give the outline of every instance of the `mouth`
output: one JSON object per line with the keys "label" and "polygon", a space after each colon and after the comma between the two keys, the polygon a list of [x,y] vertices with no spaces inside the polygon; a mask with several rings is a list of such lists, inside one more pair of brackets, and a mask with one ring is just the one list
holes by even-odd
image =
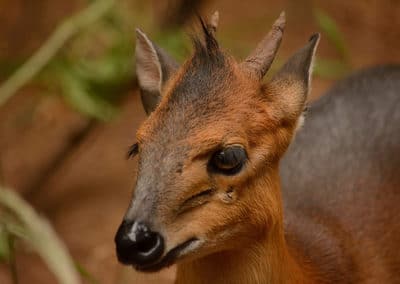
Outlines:
{"label": "mouth", "polygon": [[192,251],[198,248],[202,243],[199,239],[195,238],[191,238],[177,246],[171,250],[162,258],[158,261],[154,263],[145,265],[132,265],[137,270],[143,272],[155,272],[161,270],[161,269],[172,265],[179,257],[183,256]]}

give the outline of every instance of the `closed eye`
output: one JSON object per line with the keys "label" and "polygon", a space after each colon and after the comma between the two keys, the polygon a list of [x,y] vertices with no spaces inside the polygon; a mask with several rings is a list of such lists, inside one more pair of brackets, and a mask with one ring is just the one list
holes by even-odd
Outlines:
{"label": "closed eye", "polygon": [[213,189],[207,189],[196,194],[187,199],[180,207],[178,211],[179,213],[180,214],[185,212],[190,209],[197,207],[204,204],[208,202],[210,197],[212,196],[215,190]]}

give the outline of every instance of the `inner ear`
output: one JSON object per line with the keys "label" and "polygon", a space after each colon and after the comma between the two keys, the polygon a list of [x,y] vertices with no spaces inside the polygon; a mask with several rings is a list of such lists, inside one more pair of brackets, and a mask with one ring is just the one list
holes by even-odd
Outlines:
{"label": "inner ear", "polygon": [[141,92],[141,97],[144,108],[147,114],[151,113],[156,107],[161,99],[162,88],[166,81],[175,73],[179,66],[177,62],[169,56],[166,52],[156,45],[141,31],[137,28],[136,33],[136,72]]}
{"label": "inner ear", "polygon": [[273,77],[269,85],[270,92],[274,98],[275,104],[280,113],[281,119],[292,120],[298,121],[297,120],[303,112],[306,100],[311,88],[311,80],[313,63],[317,46],[319,41],[320,35],[318,34],[314,34],[306,45],[295,53]]}
{"label": "inner ear", "polygon": [[159,59],[153,44],[147,37],[147,36],[138,29],[137,29],[136,52],[136,71],[138,78],[139,83],[141,88],[151,92],[159,92],[160,90],[162,79],[162,72]]}
{"label": "inner ear", "polygon": [[308,95],[308,92],[311,85],[311,79],[314,59],[317,46],[320,38],[320,34],[315,34],[310,37],[309,42],[302,48],[295,53],[283,66],[277,73],[272,80],[293,80],[297,83],[301,83],[306,89],[305,95]]}

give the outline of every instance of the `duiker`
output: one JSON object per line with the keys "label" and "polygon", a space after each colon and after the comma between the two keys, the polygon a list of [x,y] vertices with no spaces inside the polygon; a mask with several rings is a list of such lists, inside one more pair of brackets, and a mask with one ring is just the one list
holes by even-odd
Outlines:
{"label": "duiker", "polygon": [[[311,70],[320,35],[313,35],[305,46],[294,54],[267,83],[262,81],[274,58],[281,41],[286,18],[282,13],[269,33],[246,59],[239,63],[221,50],[214,36],[218,15],[214,14],[210,25],[203,24],[203,40],[194,39],[194,54],[181,67],[141,32],[137,30],[136,67],[144,107],[149,116],[137,132],[137,141],[129,153],[139,157],[137,181],[132,200],[115,238],[118,258],[122,263],[132,265],[139,271],[157,271],[172,264],[178,263],[176,283],[400,283],[400,226],[397,221],[400,198],[399,112],[400,68],[385,68],[358,75],[340,84],[329,94],[310,108],[310,116],[294,139],[294,135],[302,123],[307,95],[310,91]],[[280,166],[283,177],[283,189],[280,180]],[[280,160],[294,140],[285,158]]]}

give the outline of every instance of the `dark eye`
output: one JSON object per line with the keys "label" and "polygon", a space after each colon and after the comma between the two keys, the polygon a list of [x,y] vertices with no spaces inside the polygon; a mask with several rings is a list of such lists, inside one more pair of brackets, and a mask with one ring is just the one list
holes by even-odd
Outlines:
{"label": "dark eye", "polygon": [[219,172],[226,175],[233,175],[239,172],[242,168],[247,159],[247,155],[243,147],[238,145],[232,145],[234,146],[229,146],[221,150],[216,152],[212,157],[210,161],[209,166],[212,170]]}

